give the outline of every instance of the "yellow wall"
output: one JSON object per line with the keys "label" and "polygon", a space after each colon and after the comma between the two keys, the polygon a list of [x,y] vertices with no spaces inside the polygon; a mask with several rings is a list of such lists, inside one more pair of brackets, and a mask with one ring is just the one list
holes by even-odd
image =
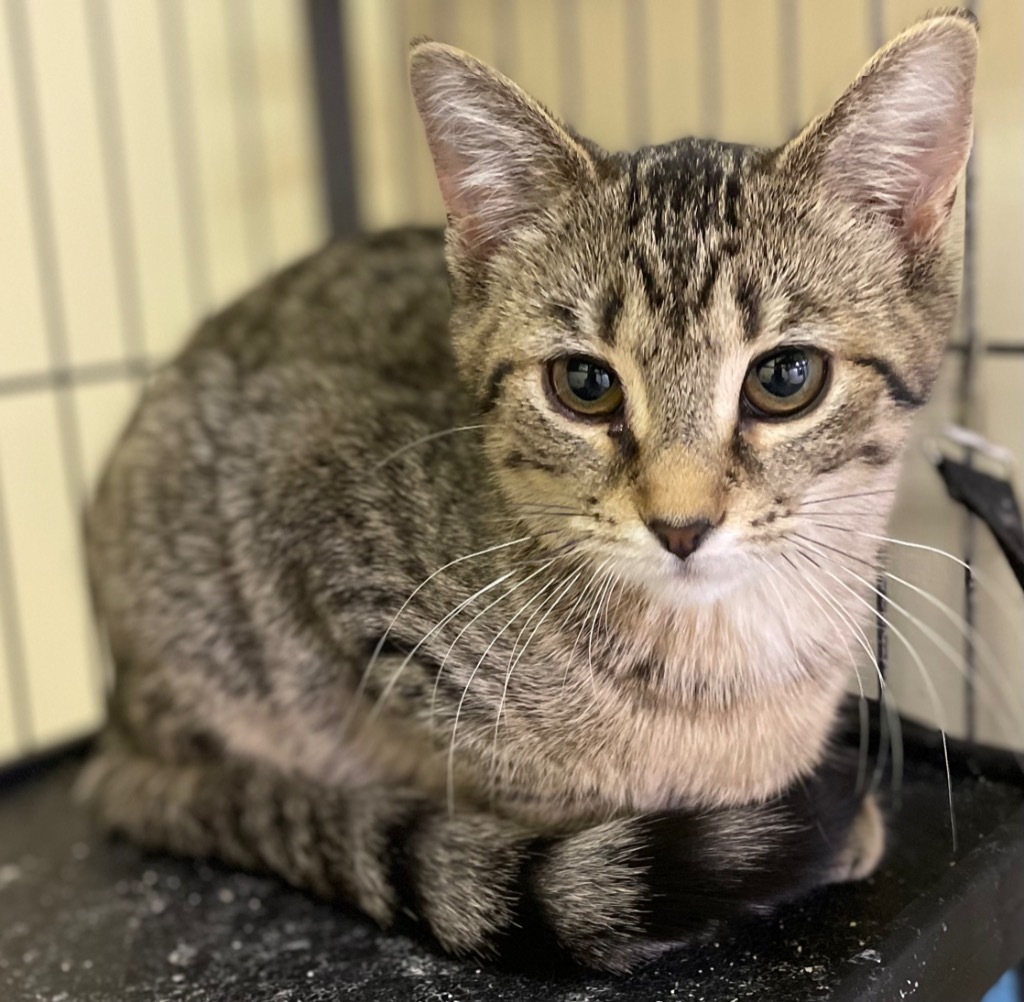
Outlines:
{"label": "yellow wall", "polygon": [[[324,235],[300,1],[292,0],[6,0],[0,32],[0,265],[4,288],[0,338],[0,759],[92,728],[101,713],[102,658],[93,637],[79,567],[77,518],[82,496],[139,387],[125,362],[167,358],[197,316],[241,291],[256,276],[319,244]],[[872,51],[877,31],[890,34],[934,5],[927,0],[534,0],[349,0],[346,6],[361,216],[366,227],[442,219],[430,164],[404,83],[407,40],[422,33],[463,46],[506,71],[587,134],[614,149],[693,133],[769,143],[780,140],[834,98]],[[976,169],[978,321],[983,339],[1020,340],[1024,334],[1024,5],[1015,0],[984,0]],[[909,465],[894,535],[960,552],[963,523],[922,458]],[[1024,360],[996,356],[982,362],[976,427],[1024,457]],[[1002,599],[979,598],[981,623],[1019,701],[1024,679],[1020,597],[983,533],[981,567]],[[957,668],[944,650],[895,612],[896,625],[920,651],[954,731],[962,719]],[[959,609],[963,575],[949,560],[910,550],[897,552],[896,570]],[[894,685],[908,709],[938,718],[916,668],[893,635]],[[962,637],[927,602],[896,588],[893,596],[959,650]],[[957,362],[951,357],[944,386],[922,423],[922,434],[951,418]],[[988,734],[1006,733],[1009,701],[981,694]],[[71,370],[79,377],[62,385],[54,374]],[[33,93],[37,114],[23,115]]]}

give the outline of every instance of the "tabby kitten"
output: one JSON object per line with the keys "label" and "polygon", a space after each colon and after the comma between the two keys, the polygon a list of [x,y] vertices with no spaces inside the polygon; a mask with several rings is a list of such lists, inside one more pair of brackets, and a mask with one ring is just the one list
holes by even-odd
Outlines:
{"label": "tabby kitten", "polygon": [[694,139],[612,155],[573,133],[510,81],[462,52],[425,40],[413,45],[410,76],[448,214],[447,235],[407,229],[335,244],[269,281],[202,326],[180,357],[156,376],[109,463],[87,523],[94,590],[118,672],[108,727],[84,782],[105,823],[145,845],[273,871],[297,886],[353,903],[386,927],[411,916],[449,952],[489,955],[549,947],[594,968],[624,970],[731,917],[753,914],[825,882],[862,878],[878,864],[884,841],[882,816],[829,736],[872,608],[871,581],[911,418],[930,393],[956,309],[961,254],[950,210],[969,149],[977,43],[974,19],[956,10],[921,21],[880,52],[830,111],[775,151]]}

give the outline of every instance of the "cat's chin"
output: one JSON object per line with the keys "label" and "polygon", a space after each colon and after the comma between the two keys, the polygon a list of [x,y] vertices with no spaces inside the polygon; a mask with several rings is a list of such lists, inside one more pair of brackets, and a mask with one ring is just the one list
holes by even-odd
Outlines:
{"label": "cat's chin", "polygon": [[733,596],[749,581],[747,575],[728,572],[722,569],[712,568],[684,567],[674,568],[668,573],[650,577],[646,583],[647,590],[658,600],[674,607],[713,605]]}
{"label": "cat's chin", "polygon": [[739,553],[705,555],[698,553],[685,562],[658,554],[652,559],[640,560],[634,559],[623,563],[620,574],[642,588],[657,602],[674,608],[706,606],[718,603],[733,596],[764,572],[755,561]]}

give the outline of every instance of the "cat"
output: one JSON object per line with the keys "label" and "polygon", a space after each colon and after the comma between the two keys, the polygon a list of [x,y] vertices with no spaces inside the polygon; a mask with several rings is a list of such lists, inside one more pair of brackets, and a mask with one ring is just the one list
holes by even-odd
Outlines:
{"label": "cat", "polygon": [[447,211],[446,233],[408,228],[339,242],[286,270],[203,324],[180,356],[154,376],[108,464],[86,520],[91,582],[117,672],[108,722],[82,785],[104,825],[147,846],[273,872],[297,886],[353,904],[383,926],[412,925],[454,954],[526,959],[556,956],[596,968],[623,972],[738,916],[757,915],[818,885],[867,876],[884,855],[885,818],[832,733],[871,610],[883,534],[911,418],[930,395],[957,306],[961,249],[952,206],[971,143],[977,35],[974,17],[956,9],[926,17],[879,51],[833,108],[777,150],[690,139],[616,155],[577,135],[509,80],[461,51],[424,39],[412,43],[409,75]]}

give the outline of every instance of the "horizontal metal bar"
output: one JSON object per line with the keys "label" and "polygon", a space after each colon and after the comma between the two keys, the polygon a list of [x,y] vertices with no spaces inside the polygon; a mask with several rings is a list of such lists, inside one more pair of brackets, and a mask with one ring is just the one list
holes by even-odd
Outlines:
{"label": "horizontal metal bar", "polygon": [[68,387],[99,384],[127,379],[142,379],[156,366],[151,360],[125,359],[84,365],[71,368],[58,367],[51,370],[4,377],[0,377],[0,397],[17,395]]}
{"label": "horizontal metal bar", "polygon": [[[1024,342],[990,342],[979,345],[978,349],[988,354],[1019,354],[1024,355]],[[952,343],[947,346],[949,351],[957,353],[964,353],[969,350],[969,346],[964,343]]]}
{"label": "horizontal metal bar", "polygon": [[[164,361],[151,359],[131,359],[81,365],[69,368],[57,368],[47,371],[38,371],[10,376],[0,377],[0,397],[70,386],[89,385],[126,379],[141,379]],[[981,346],[987,354],[1024,356],[1024,342],[991,342]],[[960,342],[948,345],[949,352],[960,353],[966,351],[968,347]]]}

